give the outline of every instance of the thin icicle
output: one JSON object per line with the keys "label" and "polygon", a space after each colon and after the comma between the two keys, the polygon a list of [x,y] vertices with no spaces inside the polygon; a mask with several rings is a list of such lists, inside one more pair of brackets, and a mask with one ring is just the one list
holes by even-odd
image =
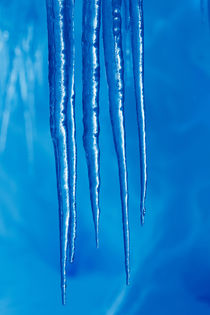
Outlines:
{"label": "thin icicle", "polygon": [[68,139],[68,150],[69,172],[70,201],[70,209],[71,213],[70,218],[70,260],[72,263],[74,259],[75,249],[76,227],[76,170],[77,165],[76,138],[75,111],[75,43],[74,16],[75,0],[67,0],[62,2],[65,3],[66,16],[65,14],[66,23],[64,26],[66,41],[67,49],[66,56],[67,60],[68,78],[68,88],[67,88],[69,103],[67,107],[67,117]]}
{"label": "thin icicle", "polygon": [[74,16],[74,0],[46,0],[47,6],[48,28],[49,56],[49,74],[50,96],[50,119],[51,133],[54,145],[56,163],[57,181],[59,206],[60,228],[60,250],[62,301],[65,305],[65,300],[67,280],[68,249],[71,251],[71,258],[72,260],[74,251],[75,229],[76,220],[75,205],[76,166],[75,122],[74,117],[74,102],[75,98],[74,91],[74,62],[75,57],[74,48],[74,26],[73,22]]}
{"label": "thin icicle", "polygon": [[141,178],[141,202],[140,206],[141,214],[141,218],[142,224],[144,223],[145,211],[145,201],[146,195],[147,175],[146,152],[146,139],[145,118],[144,83],[144,32],[143,9],[143,0],[130,0],[131,29],[132,31],[132,43],[133,65],[134,80],[135,86],[136,104],[138,125],[139,139],[140,156]]}
{"label": "thin icicle", "polygon": [[101,5],[101,0],[83,0],[83,34],[82,39],[83,61],[83,118],[84,130],[83,141],[86,154],[88,169],[91,203],[95,228],[96,242],[97,248],[99,244],[99,239],[98,235],[99,231],[99,217],[100,213],[99,204],[100,174],[100,162],[99,139],[99,99],[100,77],[99,45],[100,33]]}
{"label": "thin icicle", "polygon": [[119,167],[120,187],[122,209],[123,227],[124,239],[125,261],[126,276],[127,284],[129,283],[130,272],[129,259],[129,233],[128,210],[128,193],[127,172],[125,136],[124,109],[124,66],[122,46],[121,23],[121,0],[103,0],[103,35],[106,69],[109,91],[110,113],[115,147]]}

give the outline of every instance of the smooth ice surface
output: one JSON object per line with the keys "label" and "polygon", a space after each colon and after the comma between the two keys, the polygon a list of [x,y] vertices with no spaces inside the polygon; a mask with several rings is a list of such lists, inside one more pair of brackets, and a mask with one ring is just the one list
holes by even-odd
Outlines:
{"label": "smooth ice surface", "polygon": [[[118,169],[109,118],[108,97],[104,68],[101,68],[100,144],[103,149],[101,156],[101,192],[100,249],[95,249],[85,153],[83,148],[82,77],[81,22],[82,16],[81,1],[76,1],[76,83],[78,87],[76,112],[78,155],[78,185],[77,198],[78,220],[78,236],[76,240],[76,250],[67,292],[67,305],[63,308],[60,297],[59,236],[58,211],[54,154],[49,128],[48,52],[45,4],[40,0],[0,0],[0,119],[5,121],[4,131],[8,125],[5,145],[0,156],[0,231],[1,251],[0,270],[1,282],[0,315],[46,315],[89,314],[94,315],[115,314],[208,315],[210,310],[210,249],[210,218],[209,214],[210,194],[210,149],[209,145],[210,133],[209,119],[210,115],[210,36],[207,14],[202,22],[199,0],[145,1],[145,85],[147,134],[148,174],[147,218],[143,229],[139,223],[139,161],[136,110],[133,82],[130,70],[125,73],[126,91],[125,109],[130,200],[131,282],[129,288],[125,286],[120,196],[118,177]],[[33,135],[26,139],[26,121]],[[131,56],[127,50],[125,64],[132,64]]]}

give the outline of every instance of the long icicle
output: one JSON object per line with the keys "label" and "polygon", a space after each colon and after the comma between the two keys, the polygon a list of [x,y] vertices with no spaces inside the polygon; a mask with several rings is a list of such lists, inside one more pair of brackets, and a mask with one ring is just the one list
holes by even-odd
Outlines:
{"label": "long icicle", "polygon": [[97,248],[99,244],[99,239],[98,235],[99,231],[99,219],[100,211],[99,207],[100,171],[100,162],[99,139],[99,100],[100,78],[99,44],[100,36],[101,3],[101,0],[83,0],[83,34],[82,39],[83,61],[83,120],[84,128],[83,141],[86,154],[88,169],[91,203],[95,228],[96,242]]}
{"label": "long icicle", "polygon": [[106,69],[109,91],[110,114],[112,126],[114,142],[118,161],[119,168],[120,188],[122,208],[123,228],[124,239],[125,261],[126,277],[127,285],[129,282],[130,273],[129,254],[129,232],[128,209],[128,194],[127,171],[126,154],[125,133],[124,110],[124,66],[122,46],[121,23],[121,0],[103,0],[102,12],[103,18],[103,34],[104,50]]}
{"label": "long icicle", "polygon": [[74,250],[75,232],[76,217],[75,210],[76,161],[75,121],[74,118],[74,101],[75,97],[74,92],[74,27],[73,23],[74,15],[74,0],[46,0],[47,6],[48,30],[49,60],[49,75],[50,97],[50,119],[51,135],[53,140],[54,146],[56,164],[57,182],[59,209],[60,231],[60,253],[61,275],[62,303],[65,304],[67,277],[68,250],[71,250],[71,257],[73,257]]}
{"label": "long icicle", "polygon": [[131,29],[132,33],[132,43],[133,65],[133,69],[135,86],[136,104],[137,115],[138,125],[139,141],[140,155],[141,179],[141,204],[140,202],[141,218],[142,224],[144,223],[145,211],[146,186],[147,184],[147,172],[146,149],[146,140],[145,117],[144,82],[144,32],[143,9],[143,0],[130,0]]}
{"label": "long icicle", "polygon": [[[76,195],[77,167],[77,162],[76,139],[76,134],[75,111],[75,43],[74,16],[75,0],[67,0],[66,3],[67,16],[66,17],[67,22],[67,26],[65,30],[67,37],[67,45],[68,53],[67,51],[69,75],[68,80],[68,92],[69,104],[67,107],[67,114],[68,126],[67,124],[68,132],[68,151],[69,171],[70,201],[70,249],[70,261],[73,262],[74,258],[75,250],[76,228]],[[69,14],[67,13],[69,9]]]}

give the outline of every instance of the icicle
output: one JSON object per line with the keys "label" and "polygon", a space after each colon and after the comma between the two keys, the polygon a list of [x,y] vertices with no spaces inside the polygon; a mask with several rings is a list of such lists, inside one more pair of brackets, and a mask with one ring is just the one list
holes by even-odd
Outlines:
{"label": "icicle", "polygon": [[144,32],[143,9],[143,0],[130,0],[131,29],[132,31],[132,42],[133,64],[134,80],[135,84],[136,104],[138,125],[139,139],[140,155],[141,177],[141,203],[140,207],[141,211],[141,216],[142,224],[144,223],[145,209],[146,187],[147,180],[146,149],[146,134],[145,127],[144,94]]}
{"label": "icicle", "polygon": [[86,154],[88,169],[91,202],[96,238],[97,248],[99,244],[98,234],[99,230],[99,217],[100,213],[99,204],[100,174],[100,167],[99,135],[99,99],[100,77],[99,47],[100,31],[101,5],[101,0],[83,0],[83,34],[82,39],[83,61],[83,118],[84,130],[83,141]]}
{"label": "icicle", "polygon": [[127,173],[125,139],[124,112],[124,66],[122,46],[121,25],[121,0],[103,0],[103,36],[107,77],[109,89],[110,115],[116,152],[119,166],[120,188],[122,207],[123,227],[124,239],[125,261],[126,275],[127,285],[129,282],[130,271],[129,260],[129,233],[128,210],[128,192]]}
{"label": "icicle", "polygon": [[60,224],[60,245],[61,277],[62,299],[64,305],[67,281],[67,271],[68,251],[70,248],[72,261],[74,252],[75,230],[76,219],[75,204],[76,168],[76,152],[75,131],[74,108],[75,97],[74,92],[74,65],[75,61],[74,42],[74,0],[46,0],[47,6],[48,28],[49,54],[49,74],[50,96],[50,119],[51,133],[54,145],[56,164],[58,193]]}

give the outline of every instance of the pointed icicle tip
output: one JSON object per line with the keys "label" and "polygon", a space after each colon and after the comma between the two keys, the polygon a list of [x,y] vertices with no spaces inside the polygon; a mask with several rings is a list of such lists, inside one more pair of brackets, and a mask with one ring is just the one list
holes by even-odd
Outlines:
{"label": "pointed icicle tip", "polygon": [[130,0],[130,12],[131,20],[132,44],[133,66],[133,71],[135,91],[136,106],[138,127],[139,140],[140,158],[140,168],[141,172],[140,176],[141,180],[141,195],[140,199],[141,220],[142,225],[144,224],[145,208],[145,203],[147,191],[147,164],[146,141],[146,130],[145,107],[144,84],[144,21],[143,4],[143,0]]}
{"label": "pointed icicle tip", "polygon": [[[49,75],[50,97],[50,121],[51,135],[53,140],[54,146],[56,165],[58,198],[59,204],[60,236],[60,256],[62,302],[65,306],[66,298],[66,275],[67,271],[68,249],[70,248],[73,260],[76,225],[76,167],[76,146],[74,109],[75,105],[74,86],[74,64],[75,60],[74,27],[74,0],[61,1],[47,0],[48,39],[49,55]],[[69,124],[66,123],[68,120]]]}
{"label": "pointed icicle tip", "polygon": [[99,249],[99,237],[97,233],[96,238],[96,248]]}
{"label": "pointed icicle tip", "polygon": [[110,114],[113,136],[119,172],[120,192],[121,200],[122,216],[123,230],[124,248],[125,262],[126,282],[129,283],[130,265],[129,252],[130,254],[129,233],[128,197],[128,176],[127,171],[126,148],[125,120],[124,115],[124,99],[125,95],[124,72],[124,62],[122,41],[121,20],[121,0],[116,0],[108,1],[104,0],[102,4],[103,38],[105,62],[108,86],[109,88],[109,100]]}
{"label": "pointed icicle tip", "polygon": [[74,254],[71,254],[70,257],[70,263],[73,263],[74,261]]}
{"label": "pointed icicle tip", "polygon": [[130,270],[126,275],[126,285],[129,286],[130,284]]}
{"label": "pointed icicle tip", "polygon": [[96,247],[98,250],[99,246],[99,218],[100,212],[98,211],[97,217],[97,221],[95,225],[95,235]]}
{"label": "pointed icicle tip", "polygon": [[100,159],[99,136],[100,131],[99,120],[99,102],[100,80],[100,51],[99,46],[100,40],[101,0],[95,0],[91,1],[83,0],[83,23],[82,28],[83,32],[82,37],[83,83],[83,121],[84,127],[83,142],[87,161],[89,182],[91,205],[95,230],[96,246],[97,248],[99,245],[98,235],[99,223],[99,217],[100,209],[99,204],[100,182]]}
{"label": "pointed icicle tip", "polygon": [[141,225],[144,226],[145,222],[145,216],[146,210],[144,207],[141,213]]}
{"label": "pointed icicle tip", "polygon": [[62,305],[65,306],[66,304],[66,286],[65,285],[61,287],[62,297]]}

